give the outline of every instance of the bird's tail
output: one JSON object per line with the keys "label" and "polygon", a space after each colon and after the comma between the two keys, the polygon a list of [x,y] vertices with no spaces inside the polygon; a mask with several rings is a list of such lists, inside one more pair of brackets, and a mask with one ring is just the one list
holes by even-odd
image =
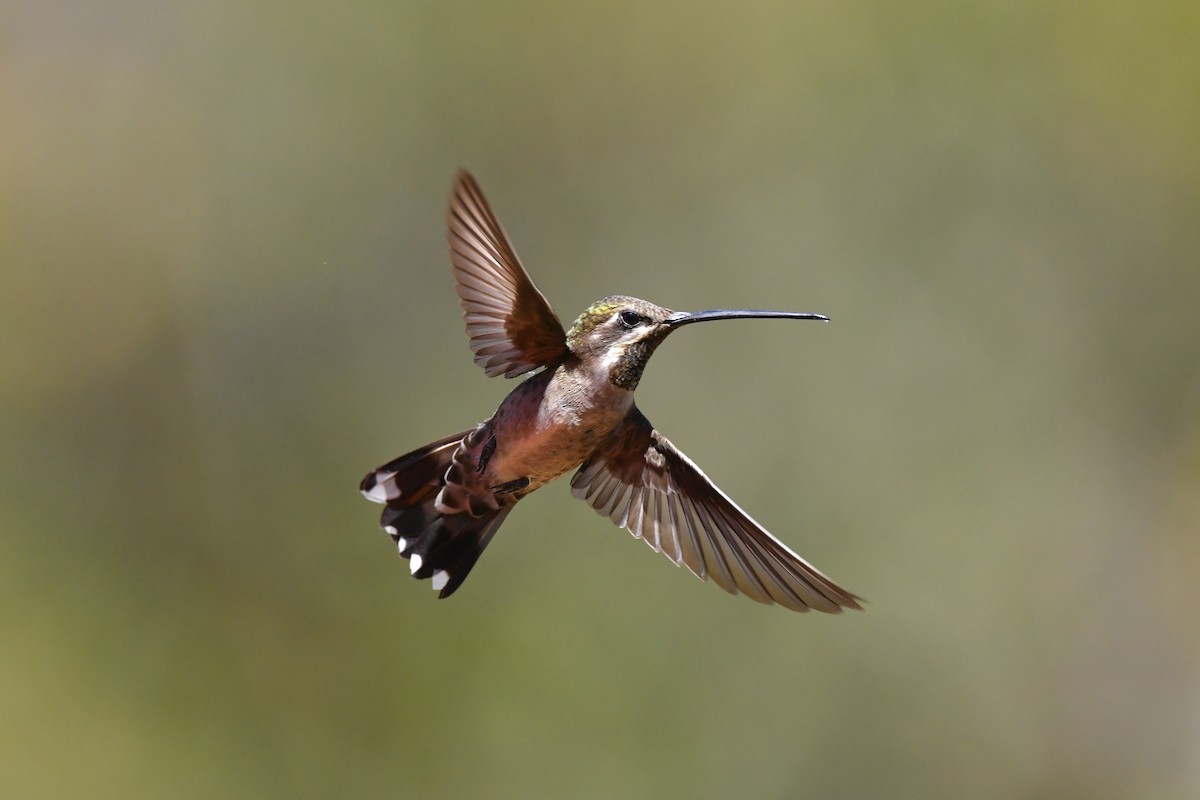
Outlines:
{"label": "bird's tail", "polygon": [[440,598],[448,597],[461,585],[511,508],[511,504],[452,513],[438,510],[436,501],[445,482],[445,475],[461,442],[472,431],[465,431],[434,442],[400,457],[368,473],[361,482],[360,489],[367,499],[385,504],[379,524],[393,539],[401,556],[409,559],[412,576],[421,579],[430,579]]}

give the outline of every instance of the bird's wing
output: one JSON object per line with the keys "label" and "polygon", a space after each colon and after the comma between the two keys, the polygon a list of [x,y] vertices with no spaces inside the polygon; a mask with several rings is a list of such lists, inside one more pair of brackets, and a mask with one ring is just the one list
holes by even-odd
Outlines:
{"label": "bird's wing", "polygon": [[606,438],[572,478],[572,493],[676,563],[685,565],[701,579],[709,577],[731,594],[741,592],[764,604],[776,603],[797,611],[817,610],[839,614],[843,608],[861,609],[856,596],[835,584],[756,523],[706,477],[698,467],[655,429],[635,406],[617,429]]}
{"label": "bird's wing", "polygon": [[514,377],[560,361],[568,353],[564,329],[548,302],[529,277],[474,179],[464,170],[456,176],[447,214],[449,248],[453,270],[475,361],[490,376]]}

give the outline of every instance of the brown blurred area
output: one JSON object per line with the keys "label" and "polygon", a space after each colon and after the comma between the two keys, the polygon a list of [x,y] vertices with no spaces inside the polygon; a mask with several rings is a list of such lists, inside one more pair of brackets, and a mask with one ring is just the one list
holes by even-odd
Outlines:
{"label": "brown blurred area", "polygon": [[[1200,282],[1200,11],[1194,3],[619,4],[17,3],[0,10],[0,786],[4,797],[610,797],[1179,798],[1200,796]],[[729,494],[789,545],[870,603],[863,614],[802,616],[729,596],[677,569],[570,497],[565,480],[520,505],[460,592],[444,603],[408,575],[355,486],[369,467],[488,416],[513,383],[487,379],[471,362],[445,252],[442,213],[455,168],[474,172],[537,283],[567,323],[594,299],[620,291],[679,309],[750,305],[827,313],[830,325],[727,324],[691,328],[660,348],[639,390],[640,408]]]}

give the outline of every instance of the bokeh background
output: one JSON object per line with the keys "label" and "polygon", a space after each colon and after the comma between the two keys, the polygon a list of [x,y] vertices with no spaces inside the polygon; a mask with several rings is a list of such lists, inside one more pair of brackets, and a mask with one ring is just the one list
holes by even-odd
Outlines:
{"label": "bokeh background", "polygon": [[[610,3],[17,2],[0,11],[0,786],[4,797],[761,797],[1200,797],[1200,8],[1194,2]],[[803,616],[729,596],[670,564],[569,496],[565,482],[532,496],[511,517],[462,591],[445,603],[410,577],[356,486],[367,468],[488,416],[511,385],[472,366],[445,254],[442,213],[455,168],[475,172],[534,277],[566,321],[606,293],[633,293],[675,308],[755,306],[826,312],[832,324],[726,323],[689,329],[660,349],[638,394],[643,411],[740,503],[790,545],[871,603],[865,613]]]}

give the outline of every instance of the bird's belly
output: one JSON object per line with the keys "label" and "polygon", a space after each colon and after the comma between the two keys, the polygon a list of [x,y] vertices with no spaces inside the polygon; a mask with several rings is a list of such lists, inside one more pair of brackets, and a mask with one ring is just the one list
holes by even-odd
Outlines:
{"label": "bird's belly", "polygon": [[488,468],[497,484],[526,477],[530,479],[530,490],[556,479],[579,465],[590,456],[600,441],[618,425],[627,413],[632,401],[631,396],[628,403],[622,397],[612,404],[530,403],[515,402],[502,407],[494,420],[497,447]]}
{"label": "bird's belly", "polygon": [[582,463],[593,451],[600,437],[585,431],[545,430],[514,440],[503,441],[498,436],[498,446],[493,462],[496,480],[501,483],[511,480],[528,477],[531,489],[552,481]]}

